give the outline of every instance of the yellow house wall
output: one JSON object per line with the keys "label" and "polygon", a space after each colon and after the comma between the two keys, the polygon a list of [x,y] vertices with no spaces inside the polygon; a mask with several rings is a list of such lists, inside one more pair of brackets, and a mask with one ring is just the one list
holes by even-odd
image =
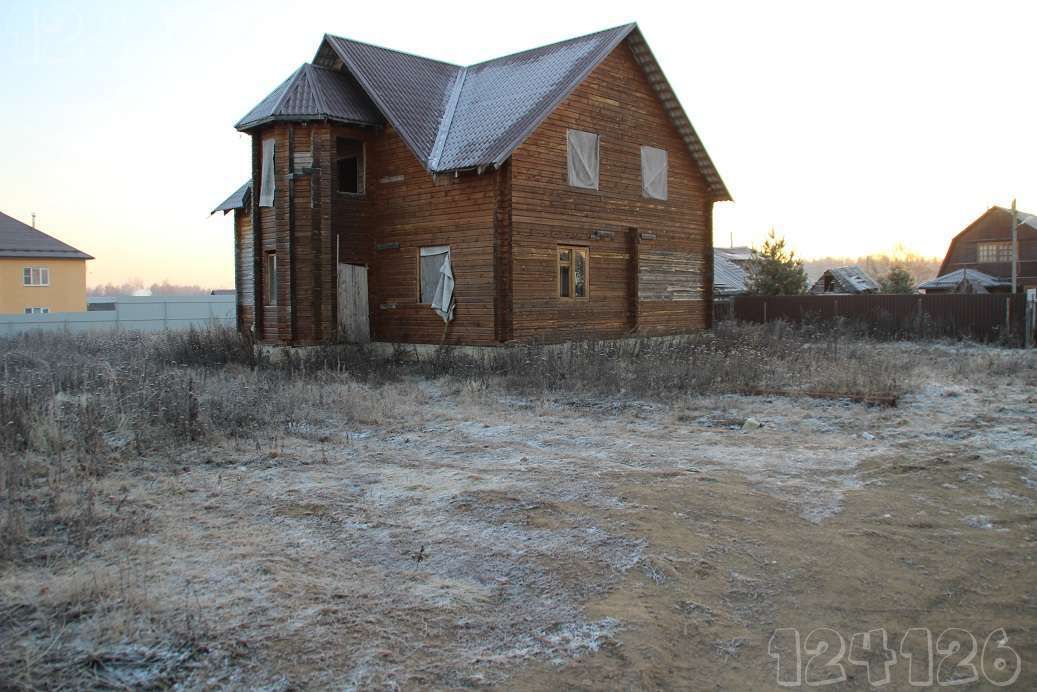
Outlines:
{"label": "yellow house wall", "polygon": [[[46,307],[52,312],[81,312],[86,310],[86,261],[78,259],[29,258],[0,258],[0,314],[24,314],[25,307]],[[23,286],[23,267],[47,267],[50,274],[50,286]]]}

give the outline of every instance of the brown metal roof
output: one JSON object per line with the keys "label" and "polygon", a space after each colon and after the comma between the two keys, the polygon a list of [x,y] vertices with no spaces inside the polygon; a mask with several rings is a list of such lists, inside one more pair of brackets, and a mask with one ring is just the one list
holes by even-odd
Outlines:
{"label": "brown metal roof", "polygon": [[[303,66],[238,124],[240,130],[273,120],[311,119],[317,117],[364,123],[383,117],[395,128],[429,172],[443,172],[500,165],[614,48],[626,40],[718,201],[732,198],[635,23],[629,24],[465,67],[326,34],[312,64]],[[345,75],[345,81],[331,80],[329,73]],[[331,102],[341,100],[341,108],[331,108]]]}
{"label": "brown metal roof", "polygon": [[333,120],[346,123],[366,125],[379,125],[385,123],[380,113],[365,92],[348,73],[308,64],[304,64],[236,124],[236,129],[244,131],[272,121],[283,120]]}
{"label": "brown metal roof", "polygon": [[0,212],[0,257],[35,258],[94,259],[93,257],[22,222]]}

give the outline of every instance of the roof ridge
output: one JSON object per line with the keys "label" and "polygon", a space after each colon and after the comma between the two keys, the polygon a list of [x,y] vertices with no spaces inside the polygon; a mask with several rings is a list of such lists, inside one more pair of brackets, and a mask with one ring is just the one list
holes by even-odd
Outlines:
{"label": "roof ridge", "polygon": [[295,70],[283,84],[284,88],[278,98],[273,105],[271,109],[271,113],[276,113],[282,105],[285,99],[287,94],[296,81],[297,76],[301,71],[305,74],[304,70],[308,63],[303,63],[300,67]]}
{"label": "roof ridge", "polygon": [[[637,30],[637,23],[631,23],[600,32],[585,35],[590,36],[615,31],[617,35],[598,48],[593,60],[589,61],[575,78],[571,80],[567,88],[562,89],[557,96],[543,107],[540,114],[526,128],[495,156],[492,164],[498,168],[512,153],[558,107],[614,49],[634,31]],[[557,44],[548,44],[548,47]]]}
{"label": "roof ridge", "polygon": [[453,87],[452,92],[442,119],[433,148],[429,156],[428,167],[431,170],[435,169],[441,159],[443,150],[451,128],[452,127],[457,105],[468,73],[468,67],[462,67]]}
{"label": "roof ridge", "polygon": [[617,31],[622,29],[628,32],[637,27],[637,22],[629,22],[631,23],[617,25],[613,27],[577,36],[559,40],[506,54],[468,65],[467,67],[472,68],[479,67],[497,61],[516,57],[525,53],[529,53],[542,50],[563,44],[569,43],[599,35]]}
{"label": "roof ridge", "polygon": [[[330,109],[327,103],[322,89],[318,84],[313,75],[311,70],[307,69],[304,73],[309,84],[315,100],[319,113],[326,116],[330,115]],[[306,67],[313,67],[311,64],[307,63]]]}
{"label": "roof ridge", "polygon": [[461,65],[416,54],[411,52],[399,50],[376,44],[357,40],[333,34],[326,33],[325,37],[369,47],[397,54],[441,64],[457,68],[465,67]]}

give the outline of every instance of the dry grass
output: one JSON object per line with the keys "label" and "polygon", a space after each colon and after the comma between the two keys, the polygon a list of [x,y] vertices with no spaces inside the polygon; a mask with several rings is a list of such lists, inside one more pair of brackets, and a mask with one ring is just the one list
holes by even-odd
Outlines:
{"label": "dry grass", "polygon": [[[401,558],[400,537],[433,525],[447,537],[430,558],[445,577],[439,587],[460,603],[494,604],[490,612],[474,611],[462,627],[438,614],[417,613],[451,632],[456,641],[435,649],[444,661],[457,656],[504,662],[535,652],[560,651],[563,658],[609,642],[616,627],[613,621],[578,622],[576,605],[589,591],[603,591],[636,565],[660,585],[667,577],[655,560],[640,557],[640,542],[587,532],[577,508],[601,501],[592,483],[553,497],[547,488],[528,496],[502,494],[494,477],[473,468],[436,470],[407,455],[414,430],[439,430],[436,409],[445,399],[474,411],[492,409],[511,396],[545,410],[647,405],[664,407],[681,420],[691,397],[717,397],[762,391],[798,394],[819,391],[852,395],[903,394],[919,387],[932,360],[965,383],[977,377],[1037,383],[1037,370],[1026,354],[990,350],[961,353],[918,346],[881,347],[835,334],[807,334],[778,323],[764,326],[722,325],[715,332],[686,338],[506,348],[495,359],[475,360],[446,348],[422,363],[375,356],[362,348],[328,347],[293,354],[274,363],[235,334],[221,330],[158,335],[28,336],[0,341],[0,639],[12,643],[0,652],[0,678],[15,687],[161,687],[187,680],[201,685],[200,666],[234,670],[248,645],[227,639],[189,575],[178,580],[150,573],[147,558],[112,562],[122,546],[138,555],[172,522],[169,497],[206,516],[227,509],[223,486],[201,488],[198,502],[175,479],[200,467],[220,485],[245,458],[266,465],[352,463],[354,446],[373,427],[394,446],[407,476],[382,507],[356,504],[351,491],[340,489],[304,502],[292,497],[235,499],[242,504],[270,501],[269,521],[345,522],[371,528],[351,544],[329,534],[327,545],[365,557],[361,573],[405,592],[368,608],[379,621],[349,620],[353,629],[397,654],[425,647],[401,601],[418,608],[430,586],[414,576],[416,544]],[[315,627],[333,616],[318,604],[339,597],[335,572],[302,579],[288,566],[270,566],[257,582],[272,578],[280,589],[312,589]],[[357,685],[393,686],[382,652],[361,640],[356,645],[348,678]],[[265,538],[256,527],[227,524],[218,535],[242,535],[241,551],[261,553]],[[494,586],[464,593],[462,575],[491,569],[501,576]],[[425,664],[425,682],[469,684],[439,661]],[[583,587],[556,583],[543,565],[556,563],[582,574]],[[440,453],[478,460],[493,451],[444,443]],[[550,529],[534,524],[515,528],[516,517],[550,516]],[[568,630],[549,628],[551,610],[569,616]],[[536,565],[513,561],[537,542]],[[423,485],[425,475],[440,477],[442,497]],[[392,527],[415,508],[422,508],[407,530]],[[717,640],[717,650],[734,657],[740,644]],[[437,513],[445,504],[465,516],[447,521]],[[529,605],[549,593],[555,604]],[[478,490],[462,490],[457,474]],[[520,594],[518,582],[537,586]]]}

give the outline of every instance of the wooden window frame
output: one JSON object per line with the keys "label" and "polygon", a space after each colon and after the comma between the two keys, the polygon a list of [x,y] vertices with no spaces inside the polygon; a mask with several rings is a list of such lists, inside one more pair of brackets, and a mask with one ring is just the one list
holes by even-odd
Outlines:
{"label": "wooden window frame", "polygon": [[[586,245],[560,244],[556,246],[556,269],[555,273],[556,287],[555,294],[558,299],[564,301],[587,301],[590,296],[590,278],[591,274],[590,265],[590,247]],[[585,263],[584,296],[576,296],[574,260],[576,253],[583,254]],[[563,296],[561,292],[561,270],[563,266],[569,266],[569,277],[568,282],[569,296]],[[570,253],[570,258],[567,263],[562,261],[561,254],[567,249]]]}
{"label": "wooden window frame", "polygon": [[24,315],[43,314],[49,314],[49,307],[25,307],[24,310]]}
{"label": "wooden window frame", "polygon": [[276,251],[267,251],[264,253],[263,268],[263,293],[262,298],[264,307],[277,307],[278,303],[277,294],[279,286],[279,282]]}
{"label": "wooden window frame", "polygon": [[[978,241],[976,244],[976,264],[1010,263],[1012,260],[1012,254],[1011,241],[992,240],[986,241]],[[984,250],[994,250],[994,257],[983,258]],[[1004,258],[1000,257],[1004,252]]]}
{"label": "wooden window frame", "polygon": [[[351,137],[335,135],[335,153],[334,161],[335,169],[335,190],[337,194],[348,197],[361,198],[366,195],[366,141]],[[358,192],[340,190],[341,178],[339,174],[339,162],[349,159],[357,159],[357,170]],[[360,143],[359,152],[342,155],[338,154],[338,139],[348,140]]]}
{"label": "wooden window frame", "polygon": [[[34,266],[27,266],[23,268],[23,287],[50,287],[49,274],[49,267]],[[34,274],[39,279],[34,281]],[[26,283],[26,277],[30,280]]]}

